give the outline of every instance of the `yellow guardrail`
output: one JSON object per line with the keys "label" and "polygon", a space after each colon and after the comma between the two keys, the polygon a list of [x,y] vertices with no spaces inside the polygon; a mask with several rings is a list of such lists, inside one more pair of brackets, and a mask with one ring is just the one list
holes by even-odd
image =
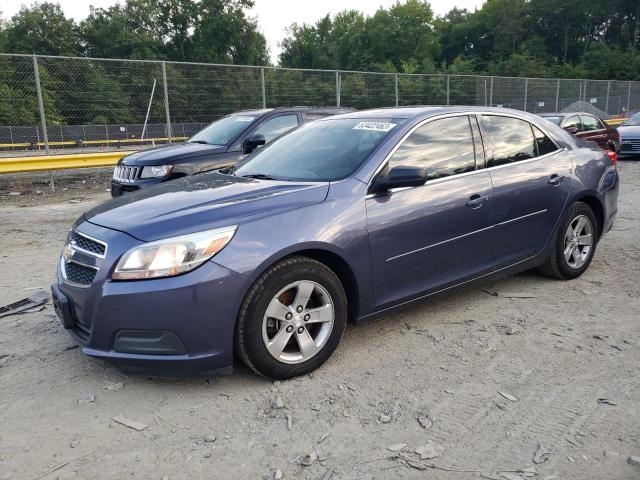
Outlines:
{"label": "yellow guardrail", "polygon": [[626,120],[628,120],[625,118],[613,118],[615,119],[611,119],[605,120],[605,123],[611,126],[617,126],[619,125]]}
{"label": "yellow guardrail", "polygon": [[61,155],[38,156],[24,157],[0,158],[0,174],[50,170],[112,166],[116,164],[121,158],[133,152],[131,151],[119,151],[117,152],[107,152]]}
{"label": "yellow guardrail", "polygon": [[[65,141],[50,141],[48,146],[71,146],[100,145],[127,144],[145,144],[158,142],[158,143],[174,141],[185,141],[190,137],[162,137],[160,138],[136,139],[135,138],[127,139],[95,140]],[[22,148],[27,148],[33,146],[44,148],[46,143],[42,142],[38,142],[33,144],[26,142],[19,143],[0,143],[0,149],[5,148],[9,149]]]}

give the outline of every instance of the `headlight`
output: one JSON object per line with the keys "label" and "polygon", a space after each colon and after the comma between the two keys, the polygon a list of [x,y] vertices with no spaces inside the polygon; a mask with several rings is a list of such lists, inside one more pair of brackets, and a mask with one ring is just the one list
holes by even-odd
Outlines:
{"label": "headlight", "polygon": [[236,225],[152,242],[133,248],[124,254],[118,263],[112,277],[116,280],[123,280],[144,279],[174,276],[194,269],[211,258],[226,246],[232,238],[236,230]]}
{"label": "headlight", "polygon": [[163,177],[169,175],[173,169],[173,165],[162,165],[160,166],[144,166],[142,170],[140,178],[154,178]]}

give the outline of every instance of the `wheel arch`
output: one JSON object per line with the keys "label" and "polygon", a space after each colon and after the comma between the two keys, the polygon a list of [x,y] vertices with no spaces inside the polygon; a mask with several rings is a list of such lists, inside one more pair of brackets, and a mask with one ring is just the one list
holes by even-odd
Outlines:
{"label": "wheel arch", "polygon": [[580,197],[576,198],[575,202],[581,202],[587,204],[591,209],[596,217],[598,230],[598,239],[603,235],[605,218],[604,220],[604,208],[601,201],[594,195],[587,194]]}

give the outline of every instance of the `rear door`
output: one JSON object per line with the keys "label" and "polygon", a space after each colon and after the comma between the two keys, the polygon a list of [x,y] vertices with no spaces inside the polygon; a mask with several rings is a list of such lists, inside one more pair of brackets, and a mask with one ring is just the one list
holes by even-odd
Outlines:
{"label": "rear door", "polygon": [[598,119],[590,115],[582,114],[580,115],[582,126],[582,131],[580,138],[598,143],[601,148],[606,149],[609,141],[607,129],[604,126]]}
{"label": "rear door", "polygon": [[476,168],[476,155],[480,166],[484,159],[481,142],[475,144],[472,134],[470,119],[467,114],[432,120],[416,128],[397,148],[380,174],[385,175],[389,168],[400,166],[421,166],[427,169],[429,178],[423,186],[398,189],[366,197],[367,218],[374,278],[376,303],[378,307],[430,291],[434,291],[476,275],[488,268],[491,235],[490,212],[488,205],[492,202],[492,188],[489,172]]}
{"label": "rear door", "polygon": [[491,143],[492,153],[487,162],[492,181],[495,200],[492,204],[491,221],[495,225],[492,256],[495,269],[513,264],[539,253],[547,243],[562,212],[570,191],[571,181],[572,160],[569,152],[559,147],[537,127],[524,120],[508,116],[482,115],[482,126],[486,137]]}

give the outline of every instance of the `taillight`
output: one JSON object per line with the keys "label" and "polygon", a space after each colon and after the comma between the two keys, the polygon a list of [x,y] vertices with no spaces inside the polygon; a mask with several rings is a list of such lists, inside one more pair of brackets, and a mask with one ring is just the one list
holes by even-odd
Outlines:
{"label": "taillight", "polygon": [[606,153],[609,157],[610,158],[613,165],[616,165],[618,160],[617,154],[615,151],[609,150],[608,149],[604,151],[606,152]]}

